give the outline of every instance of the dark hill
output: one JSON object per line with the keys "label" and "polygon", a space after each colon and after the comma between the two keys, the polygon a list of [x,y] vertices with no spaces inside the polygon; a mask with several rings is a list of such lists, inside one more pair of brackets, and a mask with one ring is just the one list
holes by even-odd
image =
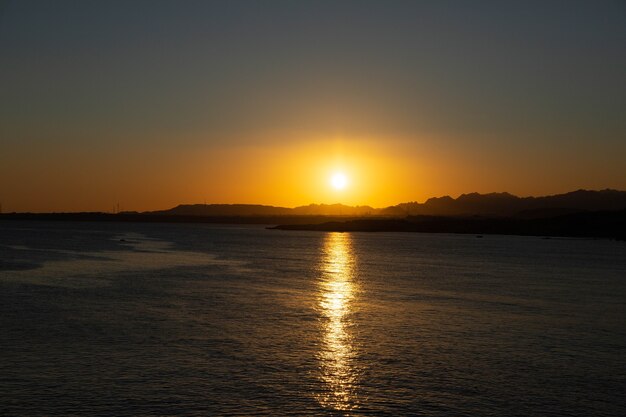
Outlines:
{"label": "dark hill", "polygon": [[212,216],[280,216],[284,215],[347,216],[387,216],[402,217],[410,215],[459,216],[477,215],[486,216],[523,217],[543,217],[585,211],[601,211],[626,209],[626,192],[608,189],[599,191],[579,190],[564,194],[539,197],[519,197],[505,192],[483,194],[475,193],[463,194],[455,199],[449,196],[429,198],[425,203],[410,202],[379,209],[368,206],[349,206],[341,204],[313,204],[292,208],[247,204],[208,204],[180,205],[168,210],[143,213],[157,215]]}
{"label": "dark hill", "polygon": [[626,192],[608,189],[599,191],[581,190],[563,194],[539,197],[518,197],[508,193],[496,193],[482,194],[476,193],[464,194],[455,199],[448,196],[428,199],[425,203],[404,203],[380,210],[382,213],[390,215],[420,215],[457,216],[466,215],[539,217],[543,214],[547,215],[564,214],[573,212],[588,211],[621,210],[626,208]]}
{"label": "dark hill", "polygon": [[[134,212],[125,212],[112,218],[121,219],[121,215],[141,221],[160,221],[172,216],[185,221],[204,221],[219,222],[219,218],[238,218],[237,223],[246,222],[257,223],[260,217],[267,219],[288,216],[294,218],[304,216],[315,216],[322,219],[329,216],[341,218],[350,217],[388,217],[425,216],[467,216],[508,217],[526,219],[551,217],[588,211],[606,211],[626,209],[626,191],[620,191],[607,189],[602,191],[579,190],[568,193],[541,197],[520,197],[507,193],[493,193],[483,194],[475,193],[463,194],[456,199],[448,196],[430,198],[425,203],[409,202],[383,208],[373,208],[369,206],[349,206],[341,204],[313,204],[292,208],[250,204],[182,204],[170,209],[140,213]],[[98,213],[82,213],[81,216],[94,215]],[[66,218],[72,217],[73,213],[65,213]],[[41,219],[51,213],[41,213]],[[4,218],[16,218],[16,216],[0,216]],[[36,214],[29,218],[38,218]],[[278,219],[277,223],[286,223]]]}
{"label": "dark hill", "polygon": [[168,210],[148,212],[143,214],[156,215],[211,216],[292,216],[296,215],[309,216],[365,216],[378,214],[378,210],[368,206],[358,206],[354,207],[341,204],[313,204],[291,208],[262,205],[244,204],[195,204],[193,205],[180,205]]}
{"label": "dark hill", "polygon": [[167,210],[148,212],[143,214],[160,215],[198,216],[256,216],[279,215],[287,215],[292,214],[293,209],[289,208],[262,205],[242,204],[194,204],[192,205],[179,205],[171,209]]}

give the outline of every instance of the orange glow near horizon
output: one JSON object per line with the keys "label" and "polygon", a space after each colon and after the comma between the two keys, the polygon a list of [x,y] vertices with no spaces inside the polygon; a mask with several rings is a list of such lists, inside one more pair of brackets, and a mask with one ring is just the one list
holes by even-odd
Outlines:
{"label": "orange glow near horizon", "polygon": [[[214,189],[208,195],[221,196],[219,200],[212,198],[206,201],[213,203],[248,203],[292,207],[314,203],[323,204],[369,205],[376,207],[391,205],[401,201],[402,194],[407,194],[405,187],[409,186],[414,190],[418,190],[418,185],[402,183],[401,178],[406,177],[402,168],[406,164],[398,164],[394,155],[387,156],[378,148],[363,142],[343,140],[319,140],[278,147],[235,147],[224,150],[222,156],[213,158],[224,162],[208,164],[205,171],[201,176],[206,179],[207,188]],[[229,184],[212,181],[211,178],[230,178]],[[235,165],[226,163],[235,159],[239,162]]]}
{"label": "orange glow near horizon", "polygon": [[[480,148],[465,149],[444,146],[446,139],[423,136],[420,141],[398,138],[331,137],[281,134],[270,137],[258,136],[245,141],[228,138],[219,146],[206,142],[200,134],[179,139],[188,146],[170,144],[159,147],[127,146],[122,153],[114,147],[86,148],[78,146],[68,151],[50,147],[33,150],[25,145],[15,149],[14,156],[3,168],[12,174],[0,178],[3,212],[112,211],[119,202],[120,210],[145,211],[167,209],[180,204],[258,204],[288,207],[316,204],[366,205],[377,208],[444,195],[458,196],[462,193],[505,191],[522,196],[554,194],[582,188],[596,188],[603,183],[601,167],[590,164],[586,169],[598,175],[582,182],[574,175],[581,168],[575,159],[562,161],[552,183],[548,181],[540,167],[549,166],[550,155],[533,155],[537,169],[528,169],[527,158],[518,158],[513,162],[495,150]],[[338,172],[346,177],[344,189],[333,187],[331,181]],[[514,149],[507,151],[515,155],[531,152],[532,148]],[[508,176],[495,174],[508,171]],[[618,189],[619,184],[607,184]],[[31,166],[42,167],[34,171]]]}
{"label": "orange glow near horizon", "polygon": [[[144,211],[166,209],[181,204],[257,204],[290,207],[312,204],[327,204],[366,205],[381,207],[396,204],[411,195],[411,199],[419,198],[420,185],[401,180],[407,178],[406,161],[400,161],[397,156],[366,140],[327,139],[303,138],[285,146],[283,141],[260,145],[265,139],[261,138],[252,144],[235,145],[203,146],[199,138],[194,146],[176,149],[173,145],[147,151],[144,147],[129,148],[123,153],[105,149],[87,150],[79,148],[57,155],[53,149],[30,156],[31,164],[47,168],[40,171],[23,171],[23,164],[9,167],[21,182],[8,182],[5,191],[14,198],[2,200],[4,211],[111,211],[119,203],[122,210]],[[333,179],[339,173],[343,176]]]}

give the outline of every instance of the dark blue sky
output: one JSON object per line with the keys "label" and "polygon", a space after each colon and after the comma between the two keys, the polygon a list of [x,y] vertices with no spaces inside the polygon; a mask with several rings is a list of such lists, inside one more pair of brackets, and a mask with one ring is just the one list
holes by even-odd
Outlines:
{"label": "dark blue sky", "polygon": [[[234,146],[275,146],[339,135],[349,140],[404,149],[403,154],[433,152],[433,160],[465,167],[478,163],[494,168],[464,185],[470,191],[497,187],[524,194],[564,191],[573,186],[626,188],[626,13],[625,1],[569,1],[502,1],[165,1],[20,1],[0,3],[0,160],[3,177],[27,174],[29,164],[56,166],[80,153],[82,160],[98,159],[101,149],[113,150],[112,162],[130,164],[113,155],[147,147],[208,152]],[[501,169],[512,164],[540,171],[546,183],[534,189],[522,180],[525,174]],[[461,191],[444,184],[427,190],[441,195]],[[498,175],[509,180],[490,187],[483,179]],[[13,201],[21,199],[7,182],[0,184]],[[463,161],[463,154],[472,155],[483,148],[487,157]],[[43,181],[32,180],[33,188],[42,187]],[[87,169],[96,178],[105,174]],[[71,169],[80,170],[80,162],[74,162]],[[42,155],[32,149],[46,149]]]}

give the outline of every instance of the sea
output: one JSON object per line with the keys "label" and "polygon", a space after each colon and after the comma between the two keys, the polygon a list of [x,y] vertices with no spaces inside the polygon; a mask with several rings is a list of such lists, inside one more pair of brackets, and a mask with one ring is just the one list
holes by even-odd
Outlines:
{"label": "sea", "polygon": [[626,416],[626,241],[507,236],[406,233],[337,233],[269,230],[263,225],[241,225],[0,221],[0,416],[360,416]]}

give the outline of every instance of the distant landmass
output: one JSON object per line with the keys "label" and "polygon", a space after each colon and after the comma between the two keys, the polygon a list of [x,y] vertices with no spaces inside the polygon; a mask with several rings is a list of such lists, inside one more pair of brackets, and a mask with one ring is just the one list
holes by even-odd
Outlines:
{"label": "distant landmass", "polygon": [[379,210],[373,208],[368,206],[349,206],[341,204],[313,204],[292,208],[250,204],[195,204],[191,205],[179,205],[173,208],[166,210],[147,212],[141,213],[152,215],[172,215],[195,216],[295,216],[301,215],[308,216],[366,216],[379,214]]}
{"label": "distant landmass", "polygon": [[166,210],[141,213],[153,215],[212,216],[286,216],[386,216],[399,217],[420,215],[441,216],[467,216],[472,215],[504,217],[538,218],[587,211],[602,211],[626,209],[626,191],[607,189],[602,191],[579,190],[563,194],[538,197],[519,197],[505,192],[482,194],[477,193],[463,194],[456,199],[449,196],[431,198],[423,203],[409,202],[383,208],[375,208],[368,206],[350,206],[339,204],[314,204],[292,208],[249,204],[204,204],[182,205]]}
{"label": "distant landmass", "polygon": [[432,198],[423,203],[410,202],[384,208],[361,206],[314,204],[292,208],[249,204],[204,204],[180,205],[167,210],[144,212],[103,213],[95,212],[73,213],[10,213],[0,214],[0,220],[98,221],[138,222],[219,223],[257,224],[276,225],[274,229],[289,230],[354,231],[376,232],[385,231],[408,232],[428,232],[529,235],[612,238],[626,240],[626,191],[606,189],[598,191],[579,190],[568,193],[541,197],[518,197],[508,193],[464,194],[455,199],[448,196]]}
{"label": "distant landmass", "polygon": [[475,216],[464,217],[458,216],[409,216],[402,218],[364,218],[341,221],[331,221],[313,224],[288,224],[280,225],[270,228],[281,230],[300,230],[334,232],[414,232],[475,234],[481,236],[485,234],[503,234],[512,235],[605,238],[621,240],[626,240],[626,210],[583,212],[538,218],[491,217]]}

